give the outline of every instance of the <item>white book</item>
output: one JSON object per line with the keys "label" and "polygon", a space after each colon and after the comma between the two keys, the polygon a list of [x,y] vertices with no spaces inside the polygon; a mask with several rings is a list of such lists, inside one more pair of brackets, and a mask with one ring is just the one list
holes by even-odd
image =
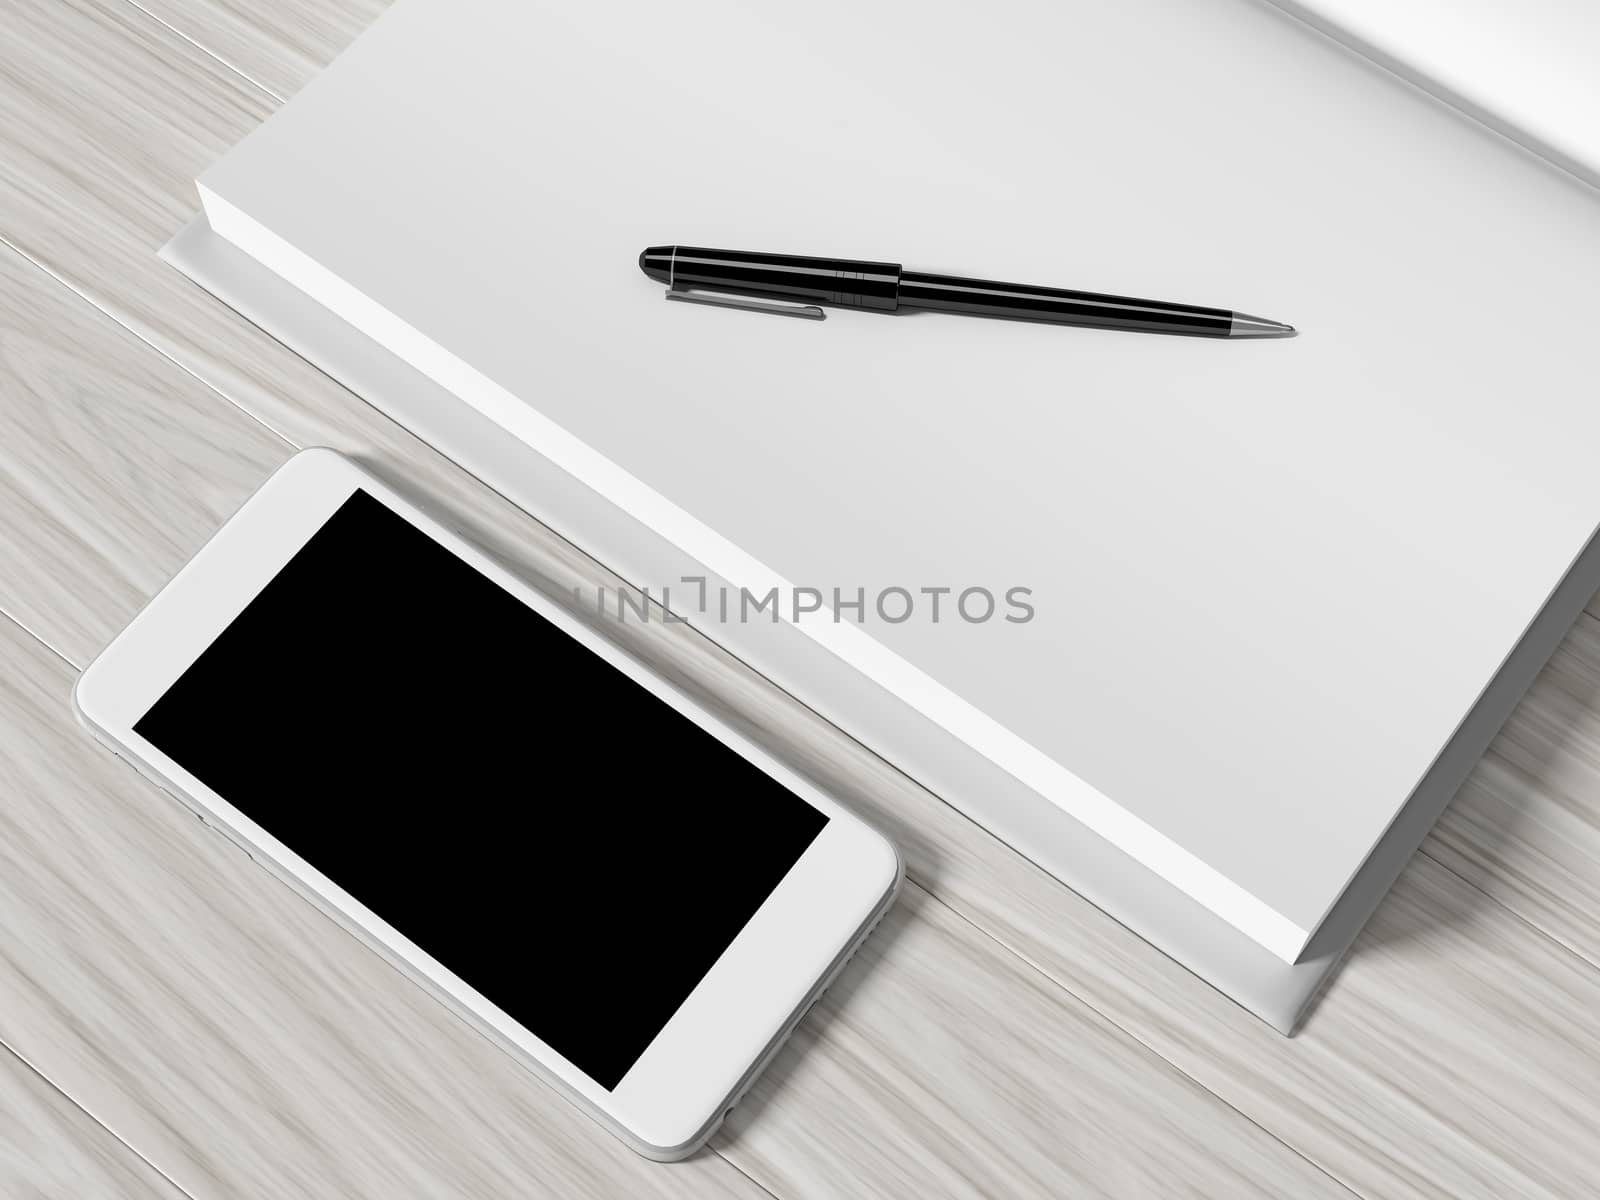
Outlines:
{"label": "white book", "polygon": [[1600,6],[1583,0],[1273,0],[1319,28],[1591,184],[1600,185]]}
{"label": "white book", "polygon": [[[1372,70],[1281,13],[1232,0],[1002,5],[588,5],[402,0],[322,75],[199,180],[211,229],[416,373],[733,589],[843,598],[784,627],[861,684],[806,698],[854,732],[872,728],[871,703],[904,705],[929,731],[1003,774],[1007,786],[940,793],[1166,948],[1220,926],[1280,964],[1296,962],[1364,866],[1380,894],[1530,673],[1502,671],[1519,645],[1545,655],[1598,579],[1583,553],[1600,519],[1588,327],[1600,301],[1597,197]],[[674,243],[893,260],[910,267],[1239,308],[1296,323],[1303,335],[1279,343],[1179,339],[947,317],[838,312],[820,324],[667,303],[635,265],[645,245]],[[1031,621],[951,619],[953,595],[1026,589]],[[691,607],[690,617],[735,648],[767,634]],[[885,749],[915,776],[945,784],[911,741]],[[1056,866],[1086,852],[1076,841],[1104,843],[1116,871]],[[911,592],[917,616],[898,623],[874,601]],[[587,512],[541,514],[581,541]],[[653,567],[630,576],[657,589],[675,582]],[[926,598],[951,587],[937,624]]]}

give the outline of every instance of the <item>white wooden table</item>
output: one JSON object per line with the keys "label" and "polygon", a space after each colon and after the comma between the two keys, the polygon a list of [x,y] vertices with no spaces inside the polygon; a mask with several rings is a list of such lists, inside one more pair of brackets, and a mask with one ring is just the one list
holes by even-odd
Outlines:
{"label": "white wooden table", "polygon": [[1600,620],[1586,613],[1370,925],[1298,1038],[1284,1040],[684,626],[628,626],[633,648],[857,806],[905,847],[912,877],[904,900],[706,1152],[674,1167],[642,1161],[79,732],[67,707],[73,675],[235,506],[299,445],[334,445],[432,504],[553,594],[611,578],[602,569],[161,264],[154,251],[193,214],[192,176],[273,109],[376,15],[382,0],[0,0],[0,670],[0,1195],[9,1196],[841,1196],[853,1195],[1576,1196],[1594,1193],[1600,1161]]}

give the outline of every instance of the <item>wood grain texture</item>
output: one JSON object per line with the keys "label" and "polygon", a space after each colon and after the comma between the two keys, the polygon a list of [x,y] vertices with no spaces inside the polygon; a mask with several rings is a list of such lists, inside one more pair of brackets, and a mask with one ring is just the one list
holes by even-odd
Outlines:
{"label": "wood grain texture", "polygon": [[0,607],[73,662],[84,662],[194,553],[265,475],[292,452],[291,446],[231,408],[206,386],[150,352],[132,336],[8,248],[0,247],[0,553]]}
{"label": "wood grain texture", "polygon": [[1478,888],[1595,965],[1600,963],[1600,620],[1586,613],[1576,624],[1426,842],[1425,851]]}
{"label": "wood grain texture", "polygon": [[[1287,1043],[879,761],[681,627],[652,627],[632,646],[884,825],[908,850],[914,875],[944,904],[1039,967],[1046,975],[1255,1121],[1367,1195],[1571,1194],[1596,1171],[1586,1125],[1594,1110],[1594,973],[1479,891],[1424,859],[1402,880],[1301,1038]],[[436,495],[478,537],[559,593],[562,578],[593,578],[596,567],[479,489],[379,416],[166,271],[149,253],[193,208],[188,178],[265,113],[265,101],[233,74],[127,8],[11,4],[12,43],[0,43],[0,152],[25,168],[14,180],[0,173],[0,233],[162,351],[296,443],[321,442],[353,451],[409,489]],[[816,1134],[840,1102],[820,1100],[832,1081],[856,1078],[836,1059],[785,1058],[776,1081],[806,1114],[788,1125],[779,1101],[741,1115],[723,1148],[764,1181],[825,1191],[830,1176],[814,1177],[828,1144]],[[105,42],[43,71],[13,61],[8,44]],[[863,1143],[874,1112],[869,1094],[841,1108]],[[976,1092],[971,1109],[957,1096],[944,1098],[970,1124],[986,1121]],[[1026,1072],[995,1089],[1025,1095]],[[904,1053],[915,1064],[921,1039],[906,1032]],[[903,1119],[914,1130],[928,1118],[920,1109]],[[825,1081],[809,1094],[809,1070]],[[936,1001],[942,983],[924,979]],[[987,1018],[1004,1024],[1003,1004]]]}
{"label": "wood grain texture", "polygon": [[[1127,1037],[912,884],[905,899],[859,956],[863,961],[834,987],[754,1094],[756,1102],[736,1113],[719,1145],[770,1189],[783,1196],[1170,1196],[1188,1191],[1217,1197],[1347,1195],[1347,1191],[1142,1047],[1130,1056]],[[803,1137],[777,1115],[804,1110]]]}
{"label": "wood grain texture", "polygon": [[130,1200],[180,1200],[183,1193],[35,1071],[9,1052],[0,1048],[0,1194],[11,1200],[43,1200],[60,1197],[121,1197]]}
{"label": "wood grain texture", "polygon": [[227,146],[267,115],[274,101],[230,70],[122,0],[91,4],[7,0],[0,53],[0,238],[174,362],[275,430],[287,421],[298,445],[318,441],[341,448],[411,458],[431,488],[484,511],[483,492],[377,413],[352,436],[316,414],[364,406],[320,372],[216,302],[156,258],[155,253],[199,208],[192,178]]}
{"label": "wood grain texture", "polygon": [[343,0],[336,4],[307,3],[265,6],[245,0],[210,0],[204,4],[188,0],[133,0],[140,8],[197,43],[271,96],[283,101],[293,94],[336,52],[351,41],[387,8],[390,0]]}
{"label": "wood grain texture", "polygon": [[[749,1194],[748,1181],[710,1153],[680,1167],[659,1167],[636,1157],[372,953],[76,730],[63,702],[72,671],[14,624],[0,626],[0,766],[18,784],[0,821],[0,963],[0,1034],[188,1189],[262,1195]],[[1153,1195],[1190,1185],[1210,1195],[1337,1196],[1344,1189],[932,900],[914,894],[841,980],[820,1014],[759,1089],[747,1127],[721,1140],[722,1152],[781,1195],[1088,1194],[1121,1182]]]}

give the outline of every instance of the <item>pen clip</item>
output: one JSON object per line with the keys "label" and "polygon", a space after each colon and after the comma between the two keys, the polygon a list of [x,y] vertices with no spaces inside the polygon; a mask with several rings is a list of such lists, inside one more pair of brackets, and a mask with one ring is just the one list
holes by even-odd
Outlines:
{"label": "pen clip", "polygon": [[812,320],[823,320],[826,316],[824,310],[817,306],[776,301],[703,290],[675,284],[665,291],[666,300],[710,305],[768,313]]}

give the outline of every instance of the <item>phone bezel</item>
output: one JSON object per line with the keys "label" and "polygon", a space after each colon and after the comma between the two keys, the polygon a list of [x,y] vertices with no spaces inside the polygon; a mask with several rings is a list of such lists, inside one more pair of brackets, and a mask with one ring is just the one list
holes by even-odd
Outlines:
{"label": "phone bezel", "polygon": [[[498,1041],[515,1050],[637,1149],[655,1158],[680,1158],[698,1147],[836,967],[889,904],[902,876],[900,857],[889,842],[836,802],[384,484],[332,450],[303,450],[279,469],[83,672],[73,692],[74,709],[87,726],[209,823]],[[615,1088],[606,1090],[136,732],[132,726],[356,489],[364,490],[506,589],[572,638],[828,815],[828,824]],[[643,910],[637,936],[671,939],[673,930],[651,928]]]}

